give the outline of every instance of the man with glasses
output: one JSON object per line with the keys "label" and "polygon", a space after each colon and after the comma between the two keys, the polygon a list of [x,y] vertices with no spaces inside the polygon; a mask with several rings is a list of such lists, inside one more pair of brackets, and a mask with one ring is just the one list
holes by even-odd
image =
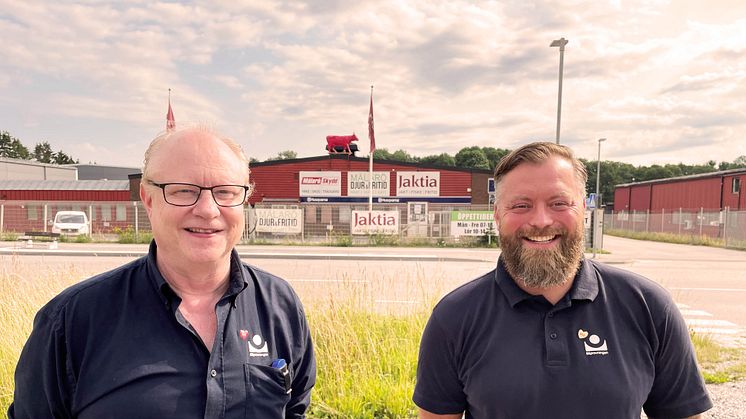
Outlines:
{"label": "man with glasses", "polygon": [[153,141],[145,154],[140,196],[150,218],[154,238],[147,256],[68,288],[41,309],[35,318],[33,330],[24,348],[16,370],[14,401],[8,411],[9,418],[185,418],[304,417],[315,380],[315,359],[306,318],[298,297],[284,280],[241,262],[235,249],[244,228],[243,207],[251,191],[247,158],[236,143],[204,128],[191,128],[164,134]]}

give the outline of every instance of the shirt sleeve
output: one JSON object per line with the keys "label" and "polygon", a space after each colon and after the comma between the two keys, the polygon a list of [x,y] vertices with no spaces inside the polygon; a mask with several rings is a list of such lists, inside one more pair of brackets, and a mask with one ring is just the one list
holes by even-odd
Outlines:
{"label": "shirt sleeve", "polygon": [[36,315],[32,331],[21,353],[15,372],[15,382],[14,399],[9,408],[8,413],[9,419],[43,418],[55,418],[59,419],[72,418],[70,407],[71,399],[70,384],[66,358],[66,343],[63,323],[60,319],[59,312],[51,313],[47,306]]}
{"label": "shirt sleeve", "polygon": [[647,415],[653,417],[688,417],[706,411],[712,407],[712,403],[708,395],[704,382],[697,365],[694,350],[690,338],[688,329],[683,318],[675,305],[671,302],[666,309],[664,320],[658,327],[658,349],[655,355],[655,378],[647,400],[643,407]]}
{"label": "shirt sleeve", "polygon": [[420,346],[417,370],[417,379],[413,396],[414,403],[421,408],[429,412],[437,414],[451,414],[464,412],[466,407],[466,397],[463,390],[463,384],[459,377],[453,342],[449,340],[435,312],[431,316],[424,330]]}
{"label": "shirt sleeve", "polygon": [[293,361],[293,372],[291,398],[289,402],[286,406],[286,418],[304,418],[307,409],[310,403],[311,392],[316,380],[316,366],[314,350],[307,322],[304,311],[300,307],[299,314],[301,327],[299,329],[298,338],[303,340],[302,350],[298,357]]}

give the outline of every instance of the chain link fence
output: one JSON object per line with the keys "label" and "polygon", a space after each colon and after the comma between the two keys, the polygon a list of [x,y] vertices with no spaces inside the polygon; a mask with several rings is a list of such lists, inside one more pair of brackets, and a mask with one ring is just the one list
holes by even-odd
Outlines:
{"label": "chain link fence", "polygon": [[746,211],[732,211],[727,208],[722,211],[691,210],[685,209],[665,209],[657,212],[645,211],[624,211],[607,213],[604,217],[604,229],[635,233],[660,233],[676,236],[695,237],[711,239],[713,243],[728,247],[746,249]]}
{"label": "chain link fence", "polygon": [[[368,204],[332,203],[261,203],[244,208],[245,226],[242,237],[242,243],[313,243],[342,245],[363,244],[374,242],[391,244],[410,241],[430,241],[436,244],[481,242],[492,243],[496,240],[491,207],[487,205],[447,204],[420,202],[410,202],[397,204],[374,204],[372,213],[368,214]],[[30,232],[49,232],[57,211],[81,211],[86,213],[90,224],[89,235],[96,240],[115,240],[123,233],[137,236],[150,233],[151,227],[146,211],[141,202],[2,201],[0,205],[0,236],[6,239],[23,236]]]}

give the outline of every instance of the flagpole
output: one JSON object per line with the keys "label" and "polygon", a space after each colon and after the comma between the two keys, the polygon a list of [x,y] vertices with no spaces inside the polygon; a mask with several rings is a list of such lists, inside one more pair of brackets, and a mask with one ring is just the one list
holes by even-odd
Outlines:
{"label": "flagpole", "polygon": [[371,85],[370,105],[369,116],[369,140],[371,141],[370,146],[371,144],[369,155],[369,211],[372,217],[372,208],[373,186],[373,155],[375,148],[375,144],[373,126],[373,85]]}

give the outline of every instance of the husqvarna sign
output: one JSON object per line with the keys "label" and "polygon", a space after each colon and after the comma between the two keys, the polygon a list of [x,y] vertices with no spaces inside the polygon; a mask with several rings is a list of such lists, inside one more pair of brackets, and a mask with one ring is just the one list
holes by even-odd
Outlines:
{"label": "husqvarna sign", "polygon": [[397,173],[397,187],[396,192],[397,196],[406,197],[437,197],[440,193],[440,172],[434,171],[418,171],[416,172],[402,171]]}

